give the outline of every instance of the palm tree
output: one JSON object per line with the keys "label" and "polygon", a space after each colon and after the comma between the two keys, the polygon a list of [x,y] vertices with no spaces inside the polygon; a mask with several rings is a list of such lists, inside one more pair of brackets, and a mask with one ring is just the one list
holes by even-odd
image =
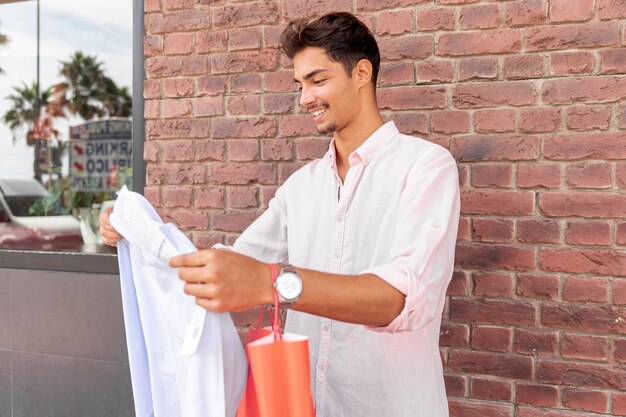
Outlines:
{"label": "palm tree", "polygon": [[[9,127],[13,134],[12,140],[14,145],[20,138],[29,138],[32,134],[34,130],[37,104],[37,83],[33,81],[29,87],[25,82],[21,87],[13,87],[13,93],[5,98],[12,102],[10,109],[3,115],[2,121]],[[52,90],[48,89],[40,92],[40,106],[43,107],[47,105],[52,95]]]}
{"label": "palm tree", "polygon": [[[8,44],[9,40],[7,36],[3,34],[0,33],[0,46],[4,46],[4,45]],[[2,68],[0,66],[0,74],[2,74],[4,72]]]}

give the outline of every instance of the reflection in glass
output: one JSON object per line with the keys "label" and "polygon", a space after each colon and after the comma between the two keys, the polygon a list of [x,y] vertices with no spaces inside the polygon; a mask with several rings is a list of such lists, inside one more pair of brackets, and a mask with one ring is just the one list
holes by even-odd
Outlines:
{"label": "reflection in glass", "polygon": [[114,191],[125,185],[132,186],[132,150],[131,129],[132,93],[130,89],[132,74],[132,0],[48,0],[40,2],[40,71],[37,64],[37,1],[4,1],[0,1],[0,145],[4,151],[0,155],[0,248],[98,251],[97,219],[103,205],[110,206],[115,197]]}

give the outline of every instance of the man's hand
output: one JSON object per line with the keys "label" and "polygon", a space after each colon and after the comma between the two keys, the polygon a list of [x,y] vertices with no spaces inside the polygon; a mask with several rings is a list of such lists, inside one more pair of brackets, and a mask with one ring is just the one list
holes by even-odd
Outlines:
{"label": "man's hand", "polygon": [[273,291],[269,266],[252,258],[228,250],[218,249],[208,249],[192,253],[177,256],[170,259],[169,265],[174,268],[179,268],[178,273],[179,277],[185,281],[184,292],[196,298],[196,303],[207,310],[224,312],[241,311],[263,304],[272,303],[273,297]]}
{"label": "man's hand", "polygon": [[110,221],[110,215],[114,208],[108,208],[99,215],[99,221],[100,225],[99,230],[102,237],[103,243],[110,246],[117,246],[117,242],[123,238],[111,224]]}

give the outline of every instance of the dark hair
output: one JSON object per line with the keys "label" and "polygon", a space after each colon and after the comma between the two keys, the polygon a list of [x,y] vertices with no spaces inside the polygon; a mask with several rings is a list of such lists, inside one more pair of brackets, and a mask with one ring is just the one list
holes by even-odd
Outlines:
{"label": "dark hair", "polygon": [[306,47],[319,47],[323,49],[331,60],[341,63],[349,77],[356,64],[362,59],[366,59],[370,61],[373,67],[372,82],[375,89],[380,63],[380,55],[377,43],[368,27],[353,15],[346,12],[337,12],[324,15],[312,21],[301,20],[290,22],[281,34],[281,46],[285,54],[291,59],[300,51]]}

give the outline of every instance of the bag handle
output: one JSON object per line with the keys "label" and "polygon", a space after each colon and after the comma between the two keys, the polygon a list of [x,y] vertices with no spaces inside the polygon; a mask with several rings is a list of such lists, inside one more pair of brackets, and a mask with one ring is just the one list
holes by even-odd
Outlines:
{"label": "bag handle", "polygon": [[[279,300],[277,292],[275,288],[273,288],[273,313],[271,317],[272,321],[271,326],[272,332],[274,335],[274,340],[282,340],[282,331],[281,327],[280,320]],[[272,285],[274,286],[276,280],[279,272],[277,264],[269,264],[272,280]],[[267,305],[265,304],[261,306],[257,322],[257,329],[260,329],[262,320],[263,314]]]}

